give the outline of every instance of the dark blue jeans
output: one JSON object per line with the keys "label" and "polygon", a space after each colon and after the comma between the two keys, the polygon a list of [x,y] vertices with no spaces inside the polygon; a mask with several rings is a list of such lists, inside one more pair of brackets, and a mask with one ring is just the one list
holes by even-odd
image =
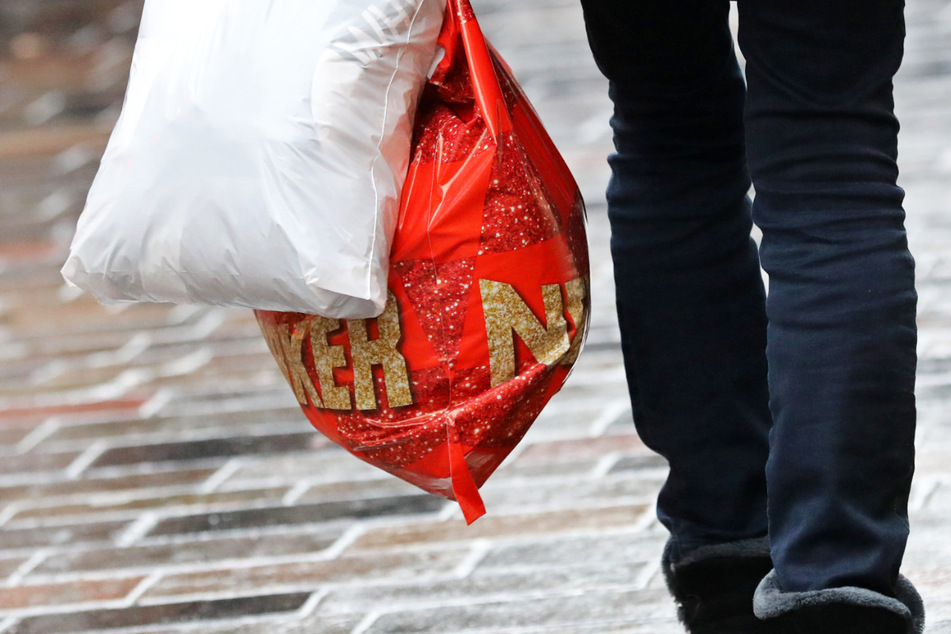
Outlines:
{"label": "dark blue jeans", "polygon": [[[646,443],[669,461],[671,473],[659,496],[658,513],[682,553],[699,546],[770,535],[774,565],[784,591],[796,592],[852,585],[891,595],[907,539],[907,503],[914,457],[916,343],[914,269],[903,225],[902,190],[896,185],[897,121],[893,113],[892,80],[903,55],[903,3],[899,0],[739,0],[739,45],[747,60],[745,84],[734,54],[726,0],[582,0],[590,43],[598,65],[610,81],[616,151],[609,159],[613,174],[607,191],[623,351],[637,428]],[[750,237],[751,219],[763,230],[760,252]],[[761,278],[760,264],[769,275],[768,299]]]}

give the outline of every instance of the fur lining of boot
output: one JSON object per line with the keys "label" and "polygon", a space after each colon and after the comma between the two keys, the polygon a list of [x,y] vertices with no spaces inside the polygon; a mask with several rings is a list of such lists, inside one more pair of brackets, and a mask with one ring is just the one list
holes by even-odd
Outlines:
{"label": "fur lining of boot", "polygon": [[768,539],[763,537],[697,548],[675,559],[673,542],[669,540],[662,559],[662,568],[669,591],[676,601],[678,617],[690,634],[765,634],[770,630],[752,613],[752,594],[763,576],[772,569]]}
{"label": "fur lining of boot", "polygon": [[856,587],[847,587],[801,592],[785,592],[780,588],[776,571],[771,571],[757,587],[754,597],[754,611],[757,616],[775,625],[779,632],[808,632],[815,634],[855,632],[865,634],[922,634],[924,630],[924,608],[921,598],[910,581],[900,575],[895,591],[895,599],[868,589]]}

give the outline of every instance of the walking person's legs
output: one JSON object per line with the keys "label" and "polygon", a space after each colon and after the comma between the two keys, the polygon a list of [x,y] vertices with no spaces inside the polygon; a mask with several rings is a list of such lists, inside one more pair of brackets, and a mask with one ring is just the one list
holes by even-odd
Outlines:
{"label": "walking person's legs", "polygon": [[909,583],[899,584],[898,571],[908,534],[907,501],[913,468],[915,416],[914,389],[916,359],[914,267],[903,228],[902,190],[896,186],[897,122],[893,114],[892,79],[900,64],[904,36],[901,0],[740,0],[740,44],[748,61],[747,153],[756,193],[752,215],[764,234],[760,257],[770,278],[767,352],[773,425],[767,474],[771,544],[775,569],[759,588],[756,614],[799,625],[811,632],[905,632],[911,617],[905,604],[917,602]]}
{"label": "walking person's legs", "polygon": [[607,192],[623,351],[637,430],[647,445],[668,459],[671,471],[658,499],[658,516],[672,534],[664,557],[664,572],[690,631],[762,632],[752,612],[752,591],[771,566],[768,555],[765,472],[770,421],[766,377],[764,292],[755,243],[750,240],[749,188],[742,117],[745,91],[728,26],[729,3],[725,0],[679,0],[675,1],[583,0],[589,39],[598,65],[610,80],[616,152],[610,159],[612,178]]}
{"label": "walking person's legs", "polygon": [[[746,134],[740,117],[745,95],[726,25],[728,4],[719,0],[631,3],[620,0],[582,0],[592,51],[611,84],[615,146],[608,197],[623,349],[637,428],[646,443],[667,458],[672,470],[658,500],[658,515],[671,534],[663,566],[688,628],[696,632],[905,632],[920,627],[921,606],[912,586],[897,575],[907,535],[907,499],[913,465],[915,342],[914,264],[907,250],[895,163],[897,123],[893,114],[891,79],[900,64],[903,32],[900,0],[824,4],[817,1],[741,0],[741,45],[749,59]],[[746,143],[756,189],[755,217],[764,230],[763,262],[771,277],[768,356],[773,426],[767,450],[766,325],[756,249],[749,240]],[[766,567],[766,496],[763,470],[769,451],[769,531],[776,568],[761,584],[756,601],[762,624],[742,607]]]}

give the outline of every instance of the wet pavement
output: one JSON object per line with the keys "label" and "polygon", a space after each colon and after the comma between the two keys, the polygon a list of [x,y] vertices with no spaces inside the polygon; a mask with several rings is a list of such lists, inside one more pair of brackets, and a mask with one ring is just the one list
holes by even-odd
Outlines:
{"label": "wet pavement", "polygon": [[[572,377],[517,450],[482,490],[489,514],[467,528],[456,507],[361,463],[310,430],[248,311],[155,305],[102,308],[89,297],[65,288],[58,272],[124,90],[141,0],[22,0],[0,3],[0,634],[49,634],[61,632],[224,633],[545,632],[673,634],[679,630],[657,566],[665,535],[651,505],[666,468],[634,435],[618,349],[603,194],[610,141],[605,83],[590,61],[576,0],[481,1],[475,4],[485,30],[519,77],[582,186],[589,208],[594,307],[589,342]],[[904,572],[918,584],[929,610],[929,633],[951,632],[951,359],[951,0],[919,0],[909,6],[907,61],[896,83],[903,128],[900,150],[910,238],[918,263],[920,303],[919,466],[912,496],[912,532]]]}

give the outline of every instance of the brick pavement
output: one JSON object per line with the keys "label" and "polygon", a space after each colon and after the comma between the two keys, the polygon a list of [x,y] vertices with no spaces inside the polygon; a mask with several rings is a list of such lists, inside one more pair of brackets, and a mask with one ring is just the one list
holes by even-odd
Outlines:
{"label": "brick pavement", "polygon": [[[11,634],[70,632],[341,633],[425,632],[668,633],[679,632],[656,565],[665,536],[653,517],[652,501],[666,468],[633,435],[614,323],[603,194],[609,108],[603,82],[589,59],[576,0],[479,1],[483,27],[512,65],[578,177],[589,205],[595,311],[588,346],[568,385],[483,491],[489,515],[467,528],[455,507],[366,466],[310,431],[247,311],[147,305],[107,308],[64,288],[57,272],[122,95],[141,0],[24,0],[0,4],[0,633]],[[919,470],[912,497],[913,532],[904,569],[919,585],[929,607],[930,633],[951,632],[951,547],[945,538],[951,514],[951,252],[951,45],[951,1],[918,0],[909,7],[908,59],[898,81],[898,106],[904,122],[901,152],[912,245],[917,255],[921,301]]]}

